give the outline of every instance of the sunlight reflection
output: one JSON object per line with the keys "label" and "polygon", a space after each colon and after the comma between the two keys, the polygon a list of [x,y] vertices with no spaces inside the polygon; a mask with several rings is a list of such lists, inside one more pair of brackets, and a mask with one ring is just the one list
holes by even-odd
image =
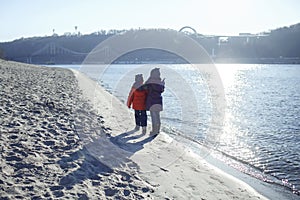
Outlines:
{"label": "sunlight reflection", "polygon": [[[250,147],[248,143],[244,138],[248,134],[247,129],[244,129],[240,126],[248,120],[243,118],[240,109],[231,109],[234,108],[241,107],[245,106],[242,97],[246,94],[241,94],[241,91],[245,91],[242,89],[249,84],[241,75],[241,71],[245,71],[253,69],[259,66],[251,65],[229,64],[220,64],[216,65],[219,73],[222,80],[225,92],[225,97],[227,102],[227,106],[225,116],[223,131],[221,138],[221,147],[222,151],[227,152],[231,152],[232,156],[239,158],[247,158],[248,161],[255,161],[255,152]],[[232,149],[238,147],[238,149]]]}

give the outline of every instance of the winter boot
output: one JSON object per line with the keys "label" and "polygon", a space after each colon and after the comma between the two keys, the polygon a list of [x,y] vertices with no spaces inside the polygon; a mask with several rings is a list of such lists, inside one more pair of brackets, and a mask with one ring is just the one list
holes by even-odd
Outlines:
{"label": "winter boot", "polygon": [[153,136],[158,134],[159,133],[159,129],[160,125],[158,124],[152,124],[152,131],[150,132],[150,136]]}
{"label": "winter boot", "polygon": [[157,124],[157,133],[160,133],[161,124]]}
{"label": "winter boot", "polygon": [[133,129],[136,131],[138,131],[140,128],[140,126],[136,125],[137,126]]}
{"label": "winter boot", "polygon": [[146,134],[146,130],[147,128],[148,127],[144,126],[142,128],[142,134]]}

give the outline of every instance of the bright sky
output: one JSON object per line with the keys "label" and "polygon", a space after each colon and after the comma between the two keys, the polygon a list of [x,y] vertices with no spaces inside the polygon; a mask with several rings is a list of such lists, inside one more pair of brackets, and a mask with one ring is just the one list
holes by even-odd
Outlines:
{"label": "bright sky", "polygon": [[67,32],[75,33],[75,25],[82,34],[89,34],[100,30],[142,28],[168,28],[178,30],[184,26],[192,26],[198,33],[208,35],[238,35],[238,33],[257,33],[295,24],[300,22],[300,0],[147,0],[42,0],[0,0],[1,11],[0,12],[0,42],[9,41],[23,37],[44,36],[49,36],[53,34],[53,28],[59,36]]}

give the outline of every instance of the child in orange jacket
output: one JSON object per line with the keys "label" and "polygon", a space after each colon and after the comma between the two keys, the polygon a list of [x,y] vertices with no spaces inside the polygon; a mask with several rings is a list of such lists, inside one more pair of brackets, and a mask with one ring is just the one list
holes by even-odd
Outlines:
{"label": "child in orange jacket", "polygon": [[146,90],[144,85],[143,84],[143,75],[141,74],[137,74],[135,77],[135,81],[132,86],[131,90],[128,97],[127,104],[128,108],[131,108],[131,104],[132,106],[132,107],[135,111],[135,121],[136,125],[135,130],[139,130],[140,127],[142,127],[142,132],[145,133],[146,133],[147,120],[146,110],[146,106],[147,90]]}

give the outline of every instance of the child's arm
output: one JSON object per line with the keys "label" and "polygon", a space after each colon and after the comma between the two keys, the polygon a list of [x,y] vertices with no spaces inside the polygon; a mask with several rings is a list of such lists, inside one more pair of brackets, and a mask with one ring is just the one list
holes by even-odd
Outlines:
{"label": "child's arm", "polygon": [[128,108],[131,108],[131,105],[133,101],[134,96],[134,92],[135,90],[133,87],[130,92],[127,100],[127,104]]}

